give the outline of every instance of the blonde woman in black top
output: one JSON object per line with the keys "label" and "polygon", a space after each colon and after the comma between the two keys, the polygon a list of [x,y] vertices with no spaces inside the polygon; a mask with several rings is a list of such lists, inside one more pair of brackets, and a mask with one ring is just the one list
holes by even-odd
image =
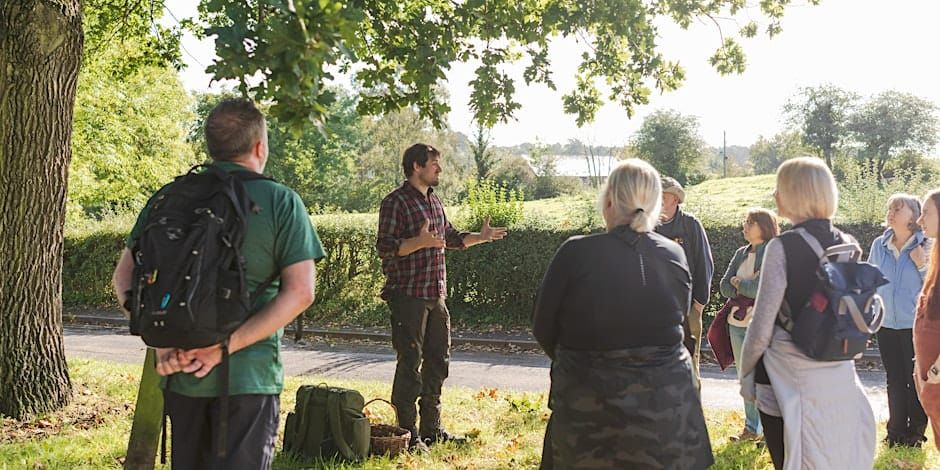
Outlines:
{"label": "blonde woman in black top", "polygon": [[713,457],[698,393],[694,384],[690,356],[683,344],[682,323],[689,311],[691,280],[682,247],[654,231],[661,205],[661,185],[658,173],[646,162],[632,158],[619,164],[611,173],[600,199],[607,232],[569,238],[558,250],[547,271],[539,293],[533,317],[534,336],[552,359],[550,401],[552,412],[545,439],[542,468],[654,468],[699,469],[712,465]]}

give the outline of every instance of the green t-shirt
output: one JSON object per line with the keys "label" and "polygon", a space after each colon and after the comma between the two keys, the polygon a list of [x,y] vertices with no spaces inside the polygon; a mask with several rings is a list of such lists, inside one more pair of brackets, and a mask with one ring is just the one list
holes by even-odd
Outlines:
{"label": "green t-shirt", "polygon": [[[269,180],[253,180],[244,183],[251,198],[262,210],[249,215],[246,237],[242,249],[246,262],[246,274],[249,292],[252,292],[270,276],[288,266],[306,260],[318,260],[324,256],[324,251],[316,231],[301,199],[295,192],[283,185]],[[284,329],[279,329],[275,334],[235,353],[230,356],[230,371],[229,394],[280,394],[283,388],[283,366],[280,353],[280,343]],[[219,395],[217,374],[220,369],[218,365],[205,377],[200,379],[191,374],[178,373],[172,376],[170,388],[173,392],[192,397],[211,397]],[[280,282],[276,280],[260,295],[254,305],[255,312],[272,300],[277,294]],[[130,249],[139,235],[153,197],[139,215],[126,244]],[[227,171],[246,170],[237,164],[228,162],[217,162],[212,164]]]}

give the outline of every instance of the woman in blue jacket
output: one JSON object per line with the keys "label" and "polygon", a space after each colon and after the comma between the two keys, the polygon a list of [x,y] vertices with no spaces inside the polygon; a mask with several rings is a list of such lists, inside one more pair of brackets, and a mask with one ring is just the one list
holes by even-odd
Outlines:
{"label": "woman in blue jacket", "polygon": [[924,435],[927,423],[927,417],[918,399],[913,381],[913,352],[912,333],[917,298],[923,284],[927,266],[926,238],[916,221],[921,213],[921,204],[917,197],[904,194],[895,194],[888,199],[885,224],[888,228],[884,233],[873,241],[868,261],[879,267],[883,274],[890,282],[877,290],[884,301],[885,313],[884,323],[877,335],[880,352],[887,377],[887,391],[889,410],[886,443],[890,446],[902,445],[919,447],[927,440]]}
{"label": "woman in blue jacket", "polygon": [[[756,296],[760,277],[759,275],[766,242],[779,235],[779,228],[775,214],[771,210],[761,209],[750,209],[746,215],[742,228],[742,233],[748,244],[741,247],[736,251],[720,283],[720,291],[723,296],[730,299],[741,296],[753,300]],[[749,306],[746,312],[740,312],[735,309],[728,316],[729,335],[731,340],[732,352],[736,361],[740,358],[741,350],[747,328],[752,316]],[[745,428],[740,435],[732,439],[741,440],[757,440],[762,434],[760,417],[755,403],[745,401]],[[736,366],[739,372],[741,367]]]}

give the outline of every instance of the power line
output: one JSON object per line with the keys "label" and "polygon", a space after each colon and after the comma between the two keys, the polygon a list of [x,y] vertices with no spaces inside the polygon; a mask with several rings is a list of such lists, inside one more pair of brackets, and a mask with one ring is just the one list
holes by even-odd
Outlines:
{"label": "power line", "polygon": [[[188,56],[198,65],[204,69],[207,67],[198,60],[183,44],[181,39],[179,45],[180,49]],[[176,23],[178,26],[182,23],[164,3],[163,8]],[[159,31],[156,27],[153,17],[151,17],[151,20],[154,25],[154,29],[158,37],[158,39],[163,39],[159,37]]]}

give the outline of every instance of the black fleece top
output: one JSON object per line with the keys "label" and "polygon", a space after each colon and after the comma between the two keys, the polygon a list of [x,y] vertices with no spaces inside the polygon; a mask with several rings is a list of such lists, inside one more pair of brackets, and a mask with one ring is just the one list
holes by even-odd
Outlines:
{"label": "black fleece top", "polygon": [[690,306],[691,280],[684,253],[680,246],[657,233],[637,233],[624,224],[607,233],[568,238],[557,251],[546,273],[539,291],[533,316],[533,334],[549,356],[553,358],[556,345],[573,350],[605,351],[643,346],[668,346],[680,344],[683,337],[682,324]]}

